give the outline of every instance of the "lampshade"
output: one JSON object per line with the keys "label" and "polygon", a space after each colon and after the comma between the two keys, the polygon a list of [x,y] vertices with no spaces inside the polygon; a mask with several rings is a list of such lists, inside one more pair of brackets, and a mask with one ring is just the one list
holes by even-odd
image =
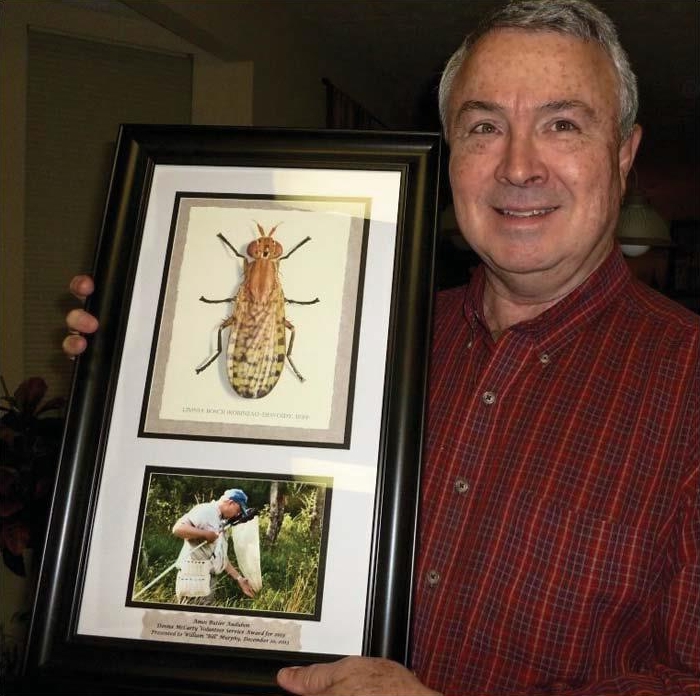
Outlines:
{"label": "lampshade", "polygon": [[[615,235],[625,251],[625,247],[669,247],[673,245],[671,238],[669,225],[650,204],[640,191],[632,191],[625,199],[621,211]],[[629,255],[635,255],[630,248]]]}

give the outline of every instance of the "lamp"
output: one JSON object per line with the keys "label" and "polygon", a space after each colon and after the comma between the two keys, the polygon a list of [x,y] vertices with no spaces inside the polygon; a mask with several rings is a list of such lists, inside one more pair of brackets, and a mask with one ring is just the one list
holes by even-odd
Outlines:
{"label": "lamp", "polygon": [[616,229],[616,236],[625,255],[632,257],[641,255],[653,247],[671,247],[673,244],[671,239],[669,225],[651,205],[648,200],[640,190],[635,187],[625,197]]}

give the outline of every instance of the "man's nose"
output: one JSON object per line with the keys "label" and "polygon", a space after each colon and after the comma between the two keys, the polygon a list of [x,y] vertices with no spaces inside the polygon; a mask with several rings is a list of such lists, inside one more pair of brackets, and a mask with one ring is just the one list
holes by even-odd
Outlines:
{"label": "man's nose", "polygon": [[502,183],[522,187],[543,184],[548,178],[548,171],[537,144],[535,134],[513,130],[504,139],[502,156],[495,173],[497,180]]}

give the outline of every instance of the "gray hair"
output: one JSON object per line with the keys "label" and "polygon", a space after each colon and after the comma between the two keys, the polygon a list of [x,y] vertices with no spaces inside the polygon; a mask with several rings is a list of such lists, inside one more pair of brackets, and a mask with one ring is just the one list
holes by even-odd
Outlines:
{"label": "gray hair", "polygon": [[455,76],[479,39],[492,30],[503,28],[516,28],[534,31],[551,31],[574,36],[583,40],[597,42],[612,60],[619,81],[619,130],[622,141],[627,139],[632,132],[636,119],[638,103],[637,80],[631,68],[627,54],[621,45],[614,25],[607,15],[585,0],[510,0],[506,5],[483,20],[477,28],[467,36],[462,44],[447,62],[439,86],[439,110],[443,131],[448,135],[447,128],[448,104]]}

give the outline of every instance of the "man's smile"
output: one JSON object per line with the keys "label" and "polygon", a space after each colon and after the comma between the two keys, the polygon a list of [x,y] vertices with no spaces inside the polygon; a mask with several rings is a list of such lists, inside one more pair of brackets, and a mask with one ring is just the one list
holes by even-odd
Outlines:
{"label": "man's smile", "polygon": [[526,218],[545,215],[554,211],[558,208],[554,207],[547,207],[545,208],[536,208],[525,210],[520,210],[505,208],[494,208],[500,215],[521,218]]}

